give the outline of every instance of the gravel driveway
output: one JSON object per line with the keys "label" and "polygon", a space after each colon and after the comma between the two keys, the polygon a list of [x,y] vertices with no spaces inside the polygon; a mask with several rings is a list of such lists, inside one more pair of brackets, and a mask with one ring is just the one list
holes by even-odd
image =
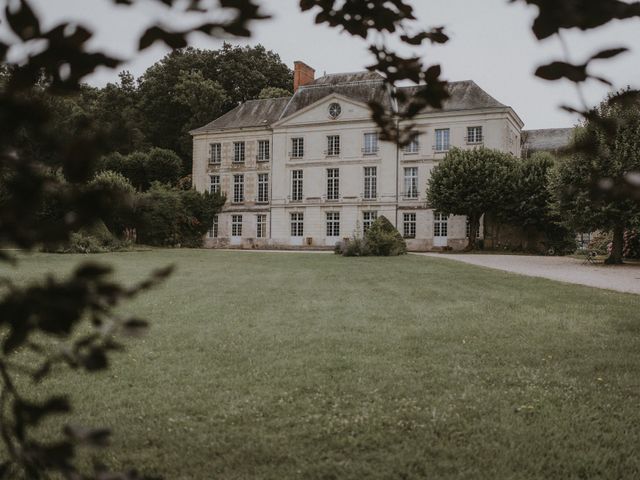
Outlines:
{"label": "gravel driveway", "polygon": [[640,265],[636,264],[616,266],[594,265],[584,265],[582,260],[566,257],[557,257],[514,255],[456,254],[448,254],[426,253],[421,255],[461,262],[510,272],[529,276],[545,278],[558,281],[630,293],[640,294]]}

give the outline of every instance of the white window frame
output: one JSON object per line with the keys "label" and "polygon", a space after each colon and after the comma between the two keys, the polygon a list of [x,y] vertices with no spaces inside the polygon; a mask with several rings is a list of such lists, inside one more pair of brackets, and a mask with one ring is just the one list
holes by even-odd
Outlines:
{"label": "white window frame", "polygon": [[290,140],[292,140],[292,144],[291,157],[294,158],[304,158],[304,137],[294,137]]}
{"label": "white window frame", "polygon": [[209,164],[218,165],[221,163],[222,153],[222,143],[209,143]]}
{"label": "white window frame", "polygon": [[364,133],[364,140],[363,155],[374,155],[378,153],[379,149],[379,144],[378,146],[379,139],[379,135],[376,131],[372,133],[370,132],[368,133]]}
{"label": "white window frame", "polygon": [[326,197],[327,201],[338,201],[340,198],[340,172],[338,168],[327,168],[327,188]]}
{"label": "white window frame", "polygon": [[403,213],[403,237],[409,239],[416,238],[416,234],[417,214],[415,213]]}
{"label": "white window frame", "polygon": [[245,202],[244,191],[244,174],[233,174],[233,203],[238,204]]}
{"label": "white window frame", "polygon": [[209,230],[208,235],[209,238],[218,238],[219,228],[219,220],[218,215],[214,215],[211,227]]}
{"label": "white window frame", "polygon": [[209,193],[213,194],[220,193],[220,175],[210,175]]}
{"label": "white window frame", "polygon": [[304,236],[304,213],[300,212],[292,212],[290,215],[291,237],[297,237],[299,238]]}
{"label": "white window frame", "polygon": [[265,162],[270,160],[270,140],[258,140],[258,153],[256,159],[259,162]]}
{"label": "white window frame", "polygon": [[303,170],[292,170],[291,183],[291,201],[296,202],[300,202],[303,200],[304,176]]}
{"label": "white window frame", "polygon": [[376,211],[363,211],[363,234],[367,234],[366,233],[375,221],[377,220],[378,216],[378,212]]}
{"label": "white window frame", "polygon": [[266,238],[267,234],[266,235],[267,229],[267,214],[256,214],[256,238]]}
{"label": "white window frame", "polygon": [[243,140],[238,142],[234,142],[234,154],[233,163],[239,164],[240,163],[245,163],[246,151],[246,144]]}
{"label": "white window frame", "polygon": [[413,136],[412,137],[410,143],[405,146],[403,150],[405,154],[418,154],[420,150],[420,135],[417,131],[411,135]]}
{"label": "white window frame", "polygon": [[231,233],[232,237],[242,237],[243,231],[243,215],[232,215],[232,224]]}
{"label": "white window frame", "polygon": [[[466,218],[465,237],[466,238],[468,238],[470,234],[470,223],[468,217]],[[479,224],[477,233],[476,238],[480,238],[481,237],[480,232],[480,226]]]}
{"label": "white window frame", "polygon": [[439,212],[434,212],[434,237],[448,237],[448,216],[443,214]]}
{"label": "white window frame", "polygon": [[467,128],[467,139],[466,137],[467,144],[482,144],[484,139],[483,134],[483,126],[472,126]]}
{"label": "white window frame", "polygon": [[340,237],[340,212],[326,212],[326,237],[333,238]]}
{"label": "white window frame", "polygon": [[450,148],[450,128],[446,128],[442,129],[435,129],[435,141],[434,150],[437,152],[447,152]]}
{"label": "white window frame", "polygon": [[419,199],[418,184],[418,167],[404,167],[404,199]]}
{"label": "white window frame", "polygon": [[257,176],[257,200],[256,198],[257,203],[269,203],[269,173],[259,173]]}
{"label": "white window frame", "polygon": [[327,156],[336,157],[340,155],[340,135],[327,135]]}
{"label": "white window frame", "polygon": [[364,167],[364,189],[363,198],[367,200],[373,200],[377,198],[377,167],[374,166],[370,167]]}

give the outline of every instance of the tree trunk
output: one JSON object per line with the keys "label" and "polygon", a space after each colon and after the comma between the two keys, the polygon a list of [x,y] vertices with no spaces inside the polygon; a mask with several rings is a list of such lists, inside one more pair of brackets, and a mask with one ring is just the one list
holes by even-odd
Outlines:
{"label": "tree trunk", "polygon": [[612,249],[610,255],[605,262],[607,264],[622,264],[623,260],[622,255],[623,255],[624,239],[624,226],[619,225],[614,228],[613,232],[613,236]]}
{"label": "tree trunk", "polygon": [[467,252],[475,250],[476,244],[477,235],[479,231],[479,222],[481,215],[475,214],[471,214],[473,215],[468,216],[469,226],[469,234],[467,247],[463,251]]}

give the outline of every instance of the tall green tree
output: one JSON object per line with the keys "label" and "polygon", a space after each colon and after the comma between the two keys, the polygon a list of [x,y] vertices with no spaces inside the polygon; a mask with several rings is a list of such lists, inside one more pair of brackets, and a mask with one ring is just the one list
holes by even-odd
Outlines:
{"label": "tall green tree", "polygon": [[264,88],[273,87],[292,90],[292,73],[276,54],[259,45],[255,47],[241,47],[225,44],[221,50],[201,50],[190,48],[175,50],[147,70],[140,80],[139,95],[139,106],[142,119],[142,125],[147,141],[154,146],[173,150],[185,161],[185,171],[190,171],[191,159],[191,142],[185,130],[208,123],[245,101],[257,98]]}
{"label": "tall green tree", "polygon": [[612,264],[622,263],[622,258],[625,229],[632,227],[640,215],[640,203],[622,190],[613,187],[623,185],[640,172],[640,94],[626,90],[611,95],[589,114],[576,136],[575,154],[560,162],[554,176],[553,189],[557,202],[557,208],[566,224],[572,228],[582,231],[604,230],[613,232],[613,246],[607,263]]}
{"label": "tall green tree", "polygon": [[485,214],[496,212],[500,207],[509,192],[508,183],[511,179],[515,164],[514,156],[495,150],[481,148],[470,150],[452,149],[443,160],[433,170],[428,183],[427,200],[430,207],[445,214],[466,215],[470,224],[467,251],[474,250],[481,217]]}

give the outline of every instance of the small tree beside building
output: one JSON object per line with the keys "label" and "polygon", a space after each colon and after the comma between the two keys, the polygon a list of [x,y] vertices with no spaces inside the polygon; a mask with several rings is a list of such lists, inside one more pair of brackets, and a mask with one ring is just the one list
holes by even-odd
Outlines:
{"label": "small tree beside building", "polygon": [[481,148],[470,150],[452,149],[442,162],[434,168],[428,183],[427,200],[430,207],[444,214],[463,215],[467,217],[469,222],[468,243],[466,251],[474,250],[482,216],[488,213],[497,211],[501,206],[509,192],[509,184],[515,161],[512,155],[495,150]]}

